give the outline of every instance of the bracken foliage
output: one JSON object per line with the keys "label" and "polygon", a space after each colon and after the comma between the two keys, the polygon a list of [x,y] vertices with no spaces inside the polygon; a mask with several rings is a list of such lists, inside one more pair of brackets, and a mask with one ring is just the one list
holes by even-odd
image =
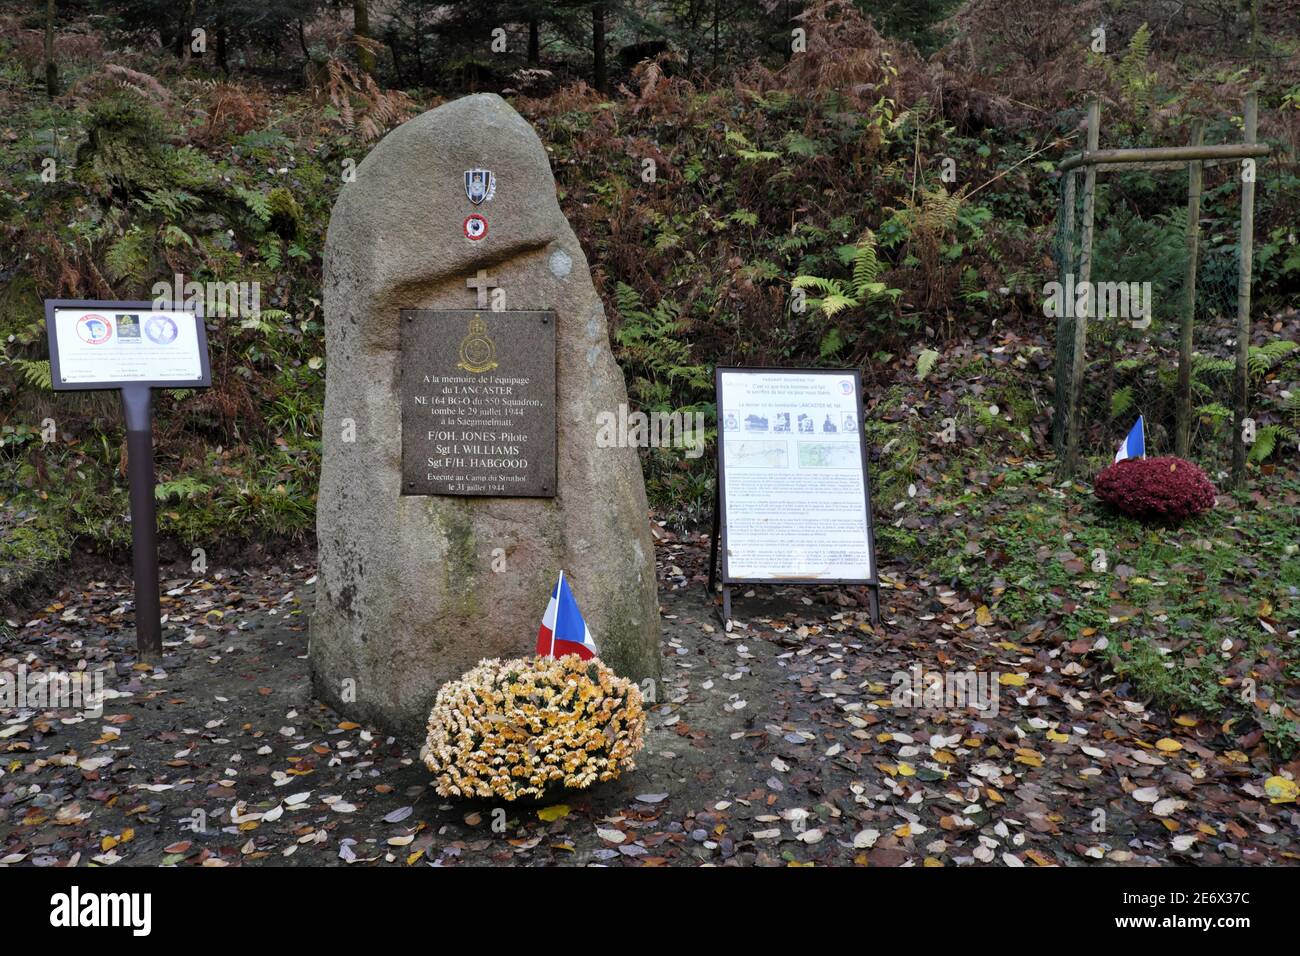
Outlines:
{"label": "bracken foliage", "polygon": [[[1192,116],[1208,116],[1207,142],[1232,141],[1242,91],[1257,79],[1221,67],[1241,54],[1212,45],[1204,13],[1181,5],[1174,21],[1136,5],[1106,15],[1110,55],[1091,54],[1085,41],[1099,20],[1103,0],[965,0],[944,29],[952,41],[924,59],[877,14],[843,0],[826,0],[723,26],[720,69],[670,35],[666,50],[618,68],[606,93],[586,85],[586,63],[546,20],[541,67],[524,71],[524,49],[479,74],[472,89],[497,89],[535,128],[548,149],[560,202],[586,254],[635,410],[702,415],[713,431],[715,364],[855,367],[891,415],[871,437],[881,464],[875,494],[907,489],[927,441],[898,427],[915,419],[915,399],[883,395],[890,382],[923,380],[972,442],[1005,436],[1022,456],[1048,452],[1043,421],[1053,340],[1043,321],[1042,285],[1056,275],[1057,162],[1078,147],[1087,91],[1103,95],[1106,143],[1120,147],[1183,144]],[[41,83],[41,16],[0,17],[0,430],[29,428],[52,415],[73,441],[6,444],[0,487],[75,515],[74,532],[111,547],[130,541],[119,468],[122,425],[114,395],[52,396],[44,382],[44,298],[150,299],[156,282],[259,283],[261,316],[209,322],[214,387],[188,396],[158,393],[157,468],[164,483],[195,472],[210,493],[182,498],[158,515],[163,534],[186,542],[313,533],[325,373],[321,256],[331,208],[369,146],[390,126],[461,93],[442,30],[415,19],[389,51],[425,59],[397,62],[378,47],[374,75],[360,66],[362,41],[333,7],[270,47],[232,43],[229,74],[213,58],[191,57],[110,32],[61,3],[56,44],[63,93],[50,101]],[[1125,324],[1092,324],[1084,405],[1099,410],[1082,436],[1085,450],[1101,449],[1115,419],[1141,407],[1158,439],[1173,429],[1179,292],[1183,271],[1185,184],[1174,174],[1126,179],[1098,199],[1095,276],[1154,280],[1154,327],[1140,338]],[[1253,310],[1260,323],[1292,309],[1300,290],[1300,246],[1293,237],[1300,200],[1300,65],[1271,55],[1261,56],[1260,137],[1276,147],[1258,186]],[[1233,357],[1222,337],[1236,308],[1236,170],[1224,165],[1206,169],[1192,457],[1213,468],[1207,450],[1227,448]],[[1276,352],[1295,336],[1286,327],[1251,339],[1252,406],[1259,428],[1249,463],[1262,469],[1292,456],[1299,420],[1287,406],[1299,361]],[[651,503],[666,518],[693,523],[713,507],[712,460],[655,448],[642,455]],[[1017,341],[980,368],[955,360],[987,352],[1007,333]],[[1295,36],[1300,19],[1269,20],[1276,36]],[[794,54],[790,30],[805,30],[806,51]],[[728,46],[728,30],[756,38],[745,47]],[[419,75],[442,78],[432,87],[411,83]]]}

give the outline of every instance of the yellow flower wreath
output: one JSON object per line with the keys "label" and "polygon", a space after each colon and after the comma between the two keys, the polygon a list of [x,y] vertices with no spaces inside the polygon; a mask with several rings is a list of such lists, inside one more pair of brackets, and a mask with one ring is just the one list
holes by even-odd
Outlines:
{"label": "yellow flower wreath", "polygon": [[640,691],[632,681],[616,676],[603,662],[570,656],[483,660],[459,679],[445,684],[439,691],[428,722],[426,743],[420,754],[435,778],[435,790],[442,796],[514,799],[542,796],[552,787],[579,789],[617,778],[623,771],[635,769],[633,757],[643,746],[645,718]]}

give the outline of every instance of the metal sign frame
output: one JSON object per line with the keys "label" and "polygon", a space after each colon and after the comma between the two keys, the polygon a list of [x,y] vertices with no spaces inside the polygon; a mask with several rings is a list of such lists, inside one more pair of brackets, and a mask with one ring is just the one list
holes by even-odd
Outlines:
{"label": "metal sign frame", "polygon": [[[50,359],[52,388],[57,391],[102,390],[140,386],[152,388],[198,388],[211,386],[211,375],[206,332],[201,306],[197,303],[191,306],[145,301],[52,299],[45,301],[46,328]],[[55,319],[55,311],[68,309],[90,309],[125,312],[182,312],[194,314],[198,345],[200,353],[201,375],[199,379],[109,381],[60,383],[60,357],[58,352]]]}
{"label": "metal sign frame", "polygon": [[[860,371],[856,369],[731,366],[716,366],[714,374],[716,413],[719,425],[717,447],[717,472],[713,527],[710,548],[708,590],[712,597],[718,583],[722,584],[722,618],[725,626],[731,621],[731,604],[730,585],[779,584],[812,586],[846,584],[868,586],[872,624],[879,625],[879,583],[866,438],[863,429],[865,414]],[[722,374],[743,373],[817,375],[830,375],[853,378],[858,427],[857,436],[863,479],[863,501],[869,553],[869,575],[864,578],[738,578],[730,576],[726,535],[726,472],[724,423],[726,414],[722,385]]]}

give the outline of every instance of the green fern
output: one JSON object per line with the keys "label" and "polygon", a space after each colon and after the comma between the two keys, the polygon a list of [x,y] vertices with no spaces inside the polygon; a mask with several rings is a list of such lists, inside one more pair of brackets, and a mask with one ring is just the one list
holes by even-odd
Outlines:
{"label": "green fern", "polygon": [[204,483],[191,476],[186,476],[175,480],[160,482],[155,487],[155,498],[160,501],[169,501],[173,496],[185,500],[192,500],[211,491],[213,486]]}
{"label": "green fern", "polygon": [[115,281],[129,280],[134,283],[142,282],[148,269],[150,260],[148,236],[138,227],[133,227],[111,244],[104,257],[104,270],[108,277]]}
{"label": "green fern", "polygon": [[1125,55],[1118,65],[1116,72],[1121,83],[1126,97],[1136,106],[1145,107],[1150,105],[1156,75],[1147,69],[1147,64],[1150,54],[1150,43],[1151,33],[1147,24],[1143,23],[1131,38]]}
{"label": "green fern", "polygon": [[272,212],[268,196],[259,192],[240,187],[236,187],[234,191],[244,202],[249,211],[258,219],[264,223],[270,220]]}
{"label": "green fern", "polygon": [[690,343],[681,336],[686,328],[676,305],[667,299],[662,299],[651,309],[647,309],[637,290],[620,281],[615,288],[615,298],[622,321],[615,334],[622,358],[632,370],[634,392],[644,407],[657,407],[669,411],[674,387],[682,388],[693,394],[706,392],[712,387],[708,369],[693,362]]}
{"label": "green fern", "polygon": [[777,251],[787,256],[793,253],[803,254],[810,248],[826,239],[828,234],[826,230],[806,223],[800,223],[792,232],[777,243]]}
{"label": "green fern", "polygon": [[739,271],[742,276],[753,282],[769,281],[777,278],[781,275],[781,271],[777,265],[769,260],[758,260],[742,267]]}
{"label": "green fern", "polygon": [[15,358],[10,361],[19,371],[28,385],[34,388],[47,391],[52,390],[52,374],[49,360],[36,360]]}
{"label": "green fern", "polygon": [[292,313],[279,309],[267,308],[260,310],[258,314],[241,319],[239,328],[259,331],[267,334],[276,332],[284,325],[292,321]]}
{"label": "green fern", "polygon": [[1207,418],[1217,424],[1231,419],[1233,414],[1231,409],[1219,402],[1211,402],[1198,407],[1196,411],[1197,416],[1201,418]]}
{"label": "green fern", "polygon": [[825,144],[817,140],[811,139],[797,132],[792,132],[786,136],[785,149],[790,155],[805,158],[811,158],[821,155],[825,152]]}
{"label": "green fern", "polygon": [[810,236],[796,234],[787,237],[780,241],[777,246],[777,250],[784,255],[793,252],[802,252],[811,246],[813,242]]}
{"label": "green fern", "polygon": [[938,359],[940,354],[937,350],[931,349],[925,349],[919,354],[916,364],[916,372],[918,381],[923,381],[932,370]]}
{"label": "green fern", "polygon": [[1207,375],[1213,377],[1230,376],[1236,366],[1232,360],[1224,359],[1219,359],[1201,355],[1196,355],[1193,360],[1193,376]]}
{"label": "green fern", "polygon": [[1117,418],[1122,416],[1132,408],[1133,404],[1133,388],[1130,386],[1125,386],[1116,390],[1111,397],[1111,418]]}
{"label": "green fern", "polygon": [[185,221],[200,202],[198,198],[185,190],[163,188],[146,191],[145,197],[140,203],[147,211],[155,214],[167,222],[178,222]]}
{"label": "green fern", "polygon": [[837,327],[831,326],[823,336],[819,346],[819,359],[823,361],[829,360],[835,357],[845,345],[843,336]]}
{"label": "green fern", "polygon": [[852,259],[853,269],[853,285],[855,294],[864,299],[871,295],[879,293],[885,287],[876,280],[883,270],[883,265],[878,256],[875,236],[868,230],[856,246]]}
{"label": "green fern", "polygon": [[844,309],[857,306],[859,301],[850,296],[840,280],[808,275],[798,275],[791,281],[792,289],[814,289],[821,292],[822,296],[818,298],[810,298],[807,303],[815,309],[819,309],[828,319]]}
{"label": "green fern", "polygon": [[262,240],[258,248],[259,254],[268,268],[273,271],[278,270],[281,266],[283,258],[282,241],[279,237],[272,233],[268,233]]}
{"label": "green fern", "polygon": [[792,288],[816,289],[824,294],[842,296],[846,293],[841,280],[831,279],[809,275],[798,275],[791,282]]}
{"label": "green fern", "polygon": [[653,244],[656,251],[661,252],[671,249],[679,244],[682,238],[680,234],[674,231],[669,227],[665,226],[655,237]]}
{"label": "green fern", "polygon": [[724,136],[726,142],[736,148],[736,155],[740,158],[747,161],[767,161],[780,159],[781,153],[773,151],[756,149],[746,136],[738,130],[728,129]]}
{"label": "green fern", "polygon": [[1262,462],[1272,454],[1276,446],[1279,435],[1279,425],[1269,425],[1258,429],[1255,436],[1255,441],[1251,444],[1247,456],[1247,460],[1254,463]]}
{"label": "green fern", "polygon": [[162,231],[163,243],[169,248],[173,248],[183,246],[193,248],[195,244],[193,238],[184,230],[177,225],[167,224]]}
{"label": "green fern", "polygon": [[1293,341],[1284,339],[1277,339],[1260,346],[1250,346],[1248,350],[1248,368],[1252,378],[1261,378],[1276,366],[1293,351],[1297,348],[1297,343]]}
{"label": "green fern", "polygon": [[990,291],[979,287],[979,272],[973,266],[967,266],[962,270],[959,280],[959,293],[963,301],[970,303],[986,303],[990,297]]}
{"label": "green fern", "polygon": [[837,252],[842,262],[852,267],[849,287],[841,280],[805,274],[798,275],[790,282],[793,289],[814,289],[822,293],[821,298],[810,299],[808,303],[830,318],[847,308],[857,308],[879,299],[894,299],[902,294],[902,290],[888,287],[886,283],[878,281],[878,276],[884,271],[885,265],[878,255],[876,237],[868,229],[857,243],[839,247]]}

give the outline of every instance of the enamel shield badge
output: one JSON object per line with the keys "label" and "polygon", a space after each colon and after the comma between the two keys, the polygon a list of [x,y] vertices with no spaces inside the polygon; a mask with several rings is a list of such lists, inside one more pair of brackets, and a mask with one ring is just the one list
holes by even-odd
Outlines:
{"label": "enamel shield badge", "polygon": [[493,198],[495,191],[495,177],[491,171],[483,169],[472,169],[465,172],[465,185],[466,195],[473,204],[478,205]]}

